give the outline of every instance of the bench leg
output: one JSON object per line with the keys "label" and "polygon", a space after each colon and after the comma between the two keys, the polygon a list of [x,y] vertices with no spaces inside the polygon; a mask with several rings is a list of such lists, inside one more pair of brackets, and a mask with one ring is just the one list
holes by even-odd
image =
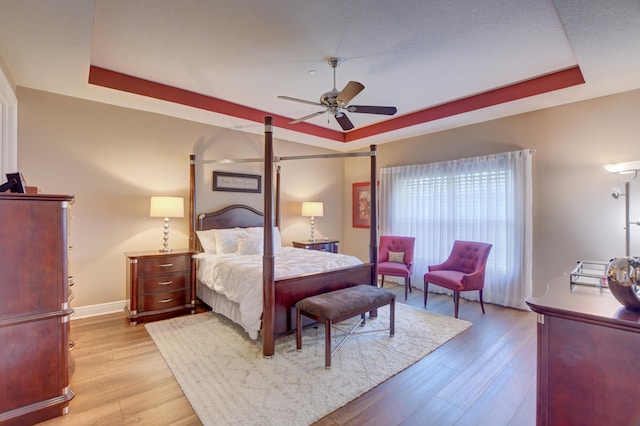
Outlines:
{"label": "bench leg", "polygon": [[331,341],[332,319],[326,319],[325,322],[325,368],[330,370],[331,366],[331,358],[332,350],[331,345]]}
{"label": "bench leg", "polygon": [[296,308],[296,348],[298,352],[301,351],[302,345],[302,334],[301,317],[301,313],[300,309]]}
{"label": "bench leg", "polygon": [[395,299],[392,299],[390,303],[390,336],[394,336],[395,332]]}

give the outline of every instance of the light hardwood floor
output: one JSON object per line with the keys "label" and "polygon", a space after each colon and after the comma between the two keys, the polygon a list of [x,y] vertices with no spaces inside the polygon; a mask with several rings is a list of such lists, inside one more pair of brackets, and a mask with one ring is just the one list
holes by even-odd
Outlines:
{"label": "light hardwood floor", "polygon": [[[316,425],[503,425],[526,426],[535,425],[536,322],[534,313],[485,304],[486,314],[482,315],[479,304],[461,299],[459,318],[473,322],[473,326],[415,364],[369,392],[319,421]],[[43,423],[43,425],[201,425],[156,347],[143,326],[130,327],[123,313],[71,321],[71,334],[76,346],[72,353],[77,365],[70,386],[77,396],[71,401],[69,415]],[[451,297],[429,294],[429,311],[453,316],[453,305]],[[423,292],[414,289],[406,303],[423,309]],[[405,303],[403,287],[385,284],[396,293],[398,302]]]}

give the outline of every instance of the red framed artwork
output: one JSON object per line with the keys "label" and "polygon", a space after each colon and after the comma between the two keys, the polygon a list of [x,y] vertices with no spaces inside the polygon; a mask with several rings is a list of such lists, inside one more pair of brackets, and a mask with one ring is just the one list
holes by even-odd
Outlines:
{"label": "red framed artwork", "polygon": [[352,207],[353,215],[352,226],[355,228],[370,228],[371,202],[371,187],[370,182],[363,182],[361,183],[353,183]]}

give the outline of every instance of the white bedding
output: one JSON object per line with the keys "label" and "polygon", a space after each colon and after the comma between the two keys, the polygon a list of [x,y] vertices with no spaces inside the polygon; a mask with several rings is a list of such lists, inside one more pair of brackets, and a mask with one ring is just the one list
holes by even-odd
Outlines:
{"label": "white bedding", "polygon": [[[197,273],[199,281],[217,293],[224,296],[230,301],[238,304],[240,313],[241,325],[247,332],[251,339],[256,339],[260,330],[263,304],[263,292],[262,255],[213,254],[207,253],[201,253],[195,256],[199,259]],[[363,264],[359,259],[353,256],[289,247],[282,247],[275,256],[274,262],[275,266],[274,276],[276,280],[293,276],[342,268]]]}

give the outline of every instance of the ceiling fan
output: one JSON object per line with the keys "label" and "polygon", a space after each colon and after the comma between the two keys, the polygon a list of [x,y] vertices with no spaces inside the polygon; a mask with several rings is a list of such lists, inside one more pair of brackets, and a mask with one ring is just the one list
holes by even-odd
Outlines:
{"label": "ceiling fan", "polygon": [[364,89],[364,85],[355,81],[350,81],[341,92],[336,89],[336,68],[340,63],[340,59],[336,57],[330,57],[328,62],[333,71],[333,89],[321,95],[319,102],[314,102],[287,96],[278,96],[278,98],[317,106],[324,107],[324,109],[289,122],[289,124],[294,124],[299,123],[328,112],[333,115],[343,130],[350,130],[355,127],[345,113],[345,111],[357,113],[361,113],[387,115],[394,115],[397,111],[397,107],[383,106],[373,106],[349,105],[349,102]]}

